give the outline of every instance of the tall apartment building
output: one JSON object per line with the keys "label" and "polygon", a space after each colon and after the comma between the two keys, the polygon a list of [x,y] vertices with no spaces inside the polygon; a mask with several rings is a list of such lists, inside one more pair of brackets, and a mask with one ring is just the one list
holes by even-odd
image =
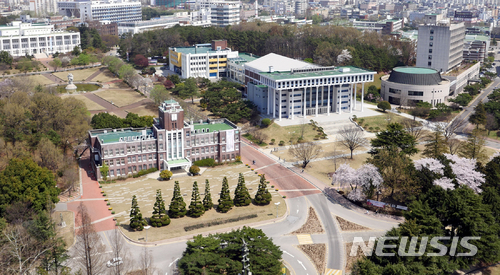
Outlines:
{"label": "tall apartment building", "polygon": [[57,2],[59,13],[62,15],[79,17],[82,22],[95,21],[125,22],[130,21],[138,21],[142,20],[142,15],[141,2],[130,2],[123,0],[88,1],[83,1],[66,2]]}
{"label": "tall apartment building", "polygon": [[197,3],[199,9],[210,8],[211,12],[211,16],[212,26],[224,27],[226,26],[239,24],[241,20],[240,17],[240,2],[236,1],[219,1],[217,0],[209,1],[204,0]]}
{"label": "tall apartment building", "polygon": [[19,21],[14,21],[7,25],[0,26],[0,49],[7,52],[12,56],[25,56],[26,54],[31,55],[41,53],[52,54],[56,52],[63,53],[71,52],[75,46],[80,46],[80,33],[55,30],[53,25],[42,23],[38,23],[34,24],[30,23],[22,23]]}
{"label": "tall apartment building", "polygon": [[234,160],[240,153],[240,129],[234,124],[226,119],[211,120],[195,122],[184,122],[184,111],[177,101],[169,100],[159,105],[159,117],[155,118],[153,126],[149,128],[101,129],[88,131],[88,143],[91,155],[91,165],[96,174],[101,177],[99,169],[105,163],[109,168],[109,177],[124,177],[154,167],[161,170],[188,169],[193,162],[201,159],[212,158],[219,162]]}
{"label": "tall apartment building", "polygon": [[212,79],[216,78],[226,77],[228,72],[227,67],[227,62],[228,58],[233,58],[238,57],[238,51],[233,51],[227,47],[227,41],[223,40],[216,41],[213,41],[209,44],[199,44],[189,47],[175,47],[169,48],[169,69],[179,74],[182,78],[197,77],[203,77]]}
{"label": "tall apartment building", "polygon": [[[463,51],[465,32],[465,27],[464,23],[452,24],[447,20],[440,20],[436,22],[427,23],[419,26],[417,48],[417,54],[416,67],[432,68],[441,72],[446,72],[460,65],[463,59]],[[435,17],[434,15],[425,15],[430,18]]]}

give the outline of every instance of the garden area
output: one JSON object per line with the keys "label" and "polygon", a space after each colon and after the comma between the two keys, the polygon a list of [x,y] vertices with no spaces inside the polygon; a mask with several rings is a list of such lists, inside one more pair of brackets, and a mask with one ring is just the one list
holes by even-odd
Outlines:
{"label": "garden area", "polygon": [[[156,190],[160,189],[167,210],[173,196],[175,180],[179,182],[179,190],[187,209],[193,192],[193,182],[197,182],[201,199],[205,194],[205,181],[209,179],[211,198],[216,207],[224,176],[227,177],[231,198],[233,199],[239,176],[242,173],[251,198],[253,198],[257,192],[260,180],[258,173],[253,171],[244,164],[238,165],[226,165],[209,168],[200,176],[188,177],[175,177],[168,181],[161,181],[148,177],[129,179],[109,184],[103,184],[102,189],[113,211],[117,213],[115,217],[125,234],[132,239],[137,240],[145,237],[145,232],[131,230],[128,224],[133,194],[137,196],[137,203],[144,218],[148,218],[152,216],[154,208]],[[273,203],[263,206],[251,204],[247,206],[234,207],[227,213],[218,212],[214,209],[208,210],[199,219],[187,216],[180,218],[172,218],[170,224],[164,228],[152,228],[148,230],[148,241],[153,241],[182,236],[188,234],[194,234],[209,230],[214,230],[231,226],[238,226],[250,223],[276,218],[276,207]],[[278,210],[281,217],[286,211],[286,205],[283,198],[270,185],[266,185],[272,197],[273,202],[282,202]],[[219,225],[195,229],[212,221]],[[192,230],[186,231],[189,226]],[[232,220],[236,222],[225,223]]]}
{"label": "garden area", "polygon": [[123,107],[131,104],[136,103],[144,99],[146,99],[144,96],[137,92],[131,89],[127,89],[129,90],[106,90],[98,92],[94,94],[113,104],[119,107]]}

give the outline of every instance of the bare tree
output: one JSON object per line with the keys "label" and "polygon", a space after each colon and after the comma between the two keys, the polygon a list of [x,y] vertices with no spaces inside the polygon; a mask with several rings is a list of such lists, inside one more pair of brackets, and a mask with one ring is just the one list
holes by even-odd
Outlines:
{"label": "bare tree", "polygon": [[422,138],[424,133],[423,128],[419,123],[413,120],[404,120],[402,123],[403,126],[407,133],[411,134],[415,138],[417,142]]}
{"label": "bare tree", "polygon": [[79,264],[83,269],[84,274],[90,275],[101,274],[105,271],[105,259],[102,254],[105,250],[100,237],[96,231],[92,223],[86,207],[81,202],[77,209],[77,221],[79,222],[80,226],[76,233],[75,253]]}
{"label": "bare tree", "polygon": [[338,149],[337,141],[336,140],[333,144],[333,150],[331,154],[334,165],[334,169],[336,172],[340,156],[344,153]]}
{"label": "bare tree", "polygon": [[350,150],[351,156],[351,160],[353,157],[353,151],[359,148],[364,146],[366,143],[366,139],[363,137],[364,135],[363,131],[354,126],[344,126],[338,133],[340,143],[348,149]]}
{"label": "bare tree", "polygon": [[451,138],[447,140],[447,145],[451,155],[457,154],[460,149],[462,143],[460,140],[453,138]]}
{"label": "bare tree", "polygon": [[254,128],[252,129],[251,129],[250,133],[256,142],[257,141],[260,145],[266,138],[267,140],[267,134],[264,133],[258,129]]}
{"label": "bare tree", "polygon": [[302,168],[306,168],[307,164],[321,152],[322,147],[319,145],[313,142],[303,142],[305,143],[300,143],[292,144],[290,148],[290,153],[301,161],[303,162],[303,164]]}
{"label": "bare tree", "polygon": [[450,139],[451,138],[455,135],[459,128],[461,128],[467,124],[468,124],[468,121],[464,119],[465,120],[454,119],[454,120],[450,122],[447,126],[442,129],[441,129],[446,140]]}
{"label": "bare tree", "polygon": [[31,273],[40,262],[41,257],[53,247],[52,243],[42,240],[40,240],[33,236],[26,227],[21,224],[10,224],[4,229],[3,236],[4,242],[0,249],[0,263],[2,274],[18,274],[22,275]]}
{"label": "bare tree", "polygon": [[110,242],[111,248],[113,252],[113,258],[123,258],[123,263],[119,265],[110,268],[110,273],[114,275],[119,275],[126,274],[134,264],[133,263],[131,257],[129,257],[129,251],[125,246],[125,242],[123,238],[120,233],[118,227],[111,233]]}
{"label": "bare tree", "polygon": [[154,260],[151,251],[144,247],[142,252],[140,256],[140,266],[141,270],[140,274],[143,275],[153,275],[155,271],[154,262]]}
{"label": "bare tree", "polygon": [[300,132],[301,136],[300,136],[303,140],[305,132],[306,128],[307,125],[306,120],[307,119],[303,118],[301,120],[300,128]]}

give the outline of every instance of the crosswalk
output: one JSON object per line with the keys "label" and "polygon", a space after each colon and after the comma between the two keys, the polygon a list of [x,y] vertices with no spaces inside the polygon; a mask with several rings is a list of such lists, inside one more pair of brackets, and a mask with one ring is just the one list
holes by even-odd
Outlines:
{"label": "crosswalk", "polygon": [[300,245],[305,244],[313,244],[313,242],[311,236],[312,235],[306,234],[300,234],[302,235],[297,235],[297,238]]}
{"label": "crosswalk", "polygon": [[324,275],[342,275],[342,270],[328,269],[328,267],[325,271]]}

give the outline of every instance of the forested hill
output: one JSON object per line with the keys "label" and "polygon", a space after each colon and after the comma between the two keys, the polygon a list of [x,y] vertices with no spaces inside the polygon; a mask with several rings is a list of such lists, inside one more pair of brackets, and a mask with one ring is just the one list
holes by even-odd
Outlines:
{"label": "forested hill", "polygon": [[310,25],[301,27],[289,26],[283,26],[269,23],[243,23],[239,25],[224,28],[212,27],[207,28],[187,26],[178,26],[168,29],[157,30],[134,35],[127,35],[119,42],[123,55],[127,50],[131,56],[142,54],[146,56],[156,56],[163,55],[172,46],[185,46],[202,43],[208,43],[212,40],[225,39],[233,50],[250,53],[262,56],[272,52],[293,58],[300,59],[312,58],[314,63],[322,65],[339,65],[336,58],[344,49],[348,49],[352,56],[349,62],[341,65],[353,65],[377,71],[387,71],[398,65],[413,65],[415,61],[415,48],[413,42],[402,42],[387,36],[382,36],[372,32],[363,33],[353,28],[334,26],[324,26]]}

